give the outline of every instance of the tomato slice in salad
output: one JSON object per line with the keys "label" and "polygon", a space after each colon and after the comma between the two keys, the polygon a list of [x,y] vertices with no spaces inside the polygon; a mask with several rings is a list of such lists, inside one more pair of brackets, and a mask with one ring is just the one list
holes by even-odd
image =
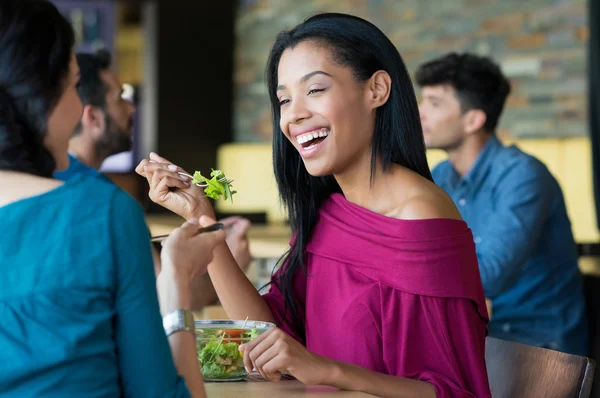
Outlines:
{"label": "tomato slice in salad", "polygon": [[218,330],[217,333],[219,335],[224,333],[225,335],[225,337],[241,337],[242,334],[247,332],[247,330],[245,329],[230,329],[226,330]]}
{"label": "tomato slice in salad", "polygon": [[218,330],[216,335],[223,336],[223,341],[224,343],[231,342],[235,342],[239,344],[240,344],[244,343],[246,339],[242,338],[242,334],[247,333],[247,329],[229,329],[225,330]]}

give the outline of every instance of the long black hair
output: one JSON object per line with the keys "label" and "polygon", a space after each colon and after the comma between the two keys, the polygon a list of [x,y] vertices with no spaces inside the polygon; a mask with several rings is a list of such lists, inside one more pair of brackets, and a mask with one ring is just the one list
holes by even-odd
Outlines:
{"label": "long black hair", "polygon": [[20,171],[45,177],[51,177],[56,165],[53,157],[43,144],[49,115],[64,91],[74,43],[74,36],[71,26],[53,4],[46,0],[1,0],[0,5],[0,170]]}
{"label": "long black hair", "polygon": [[284,295],[286,307],[291,310],[293,322],[299,322],[298,311],[292,292],[292,285],[295,273],[300,269],[306,272],[304,252],[317,220],[318,210],[323,201],[333,193],[342,191],[333,176],[315,177],[309,175],[298,152],[283,134],[280,128],[280,106],[276,93],[278,82],[278,67],[283,51],[307,40],[314,41],[330,50],[335,62],[342,66],[352,68],[356,81],[367,81],[376,71],[383,70],[390,75],[392,83],[388,101],[376,111],[371,160],[371,183],[374,177],[376,167],[381,166],[384,172],[393,164],[398,164],[414,171],[427,179],[432,180],[425,153],[425,146],[420,121],[417,101],[409,74],[398,51],[390,40],[375,25],[358,17],[335,13],[326,13],[311,17],[291,30],[279,33],[271,50],[266,69],[266,77],[272,109],[273,123],[273,155],[274,171],[282,202],[287,207],[293,235],[295,239],[283,262],[279,277],[276,281]]}

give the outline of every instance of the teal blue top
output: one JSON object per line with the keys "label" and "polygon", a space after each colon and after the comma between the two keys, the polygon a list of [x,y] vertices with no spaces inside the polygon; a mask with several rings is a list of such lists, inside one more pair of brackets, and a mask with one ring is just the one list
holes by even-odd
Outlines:
{"label": "teal blue top", "polygon": [[105,180],[107,182],[112,181],[95,169],[86,165],[77,159],[79,158],[69,152],[68,156],[69,160],[69,166],[67,169],[60,171],[54,171],[54,178],[59,180],[66,181],[83,174],[84,175]]}
{"label": "teal blue top", "polygon": [[81,175],[67,181],[64,185],[44,194],[19,201],[0,208],[2,231],[0,235],[0,394],[3,398],[32,396],[55,397],[189,397],[184,381],[177,373],[163,328],[158,303],[148,231],[142,210],[135,200],[116,186],[100,179]]}

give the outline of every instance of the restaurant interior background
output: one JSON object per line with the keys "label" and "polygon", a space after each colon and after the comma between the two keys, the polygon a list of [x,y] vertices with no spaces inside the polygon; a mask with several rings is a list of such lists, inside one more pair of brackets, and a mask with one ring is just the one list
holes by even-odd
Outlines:
{"label": "restaurant interior background", "polygon": [[[78,33],[79,47],[84,51],[103,46],[113,51],[116,69],[122,81],[133,85],[138,106],[134,151],[126,157],[108,160],[102,169],[141,202],[150,213],[162,211],[148,202],[145,183],[132,172],[137,161],[152,149],[189,170],[207,171],[218,165],[236,180],[238,193],[233,204],[219,203],[219,211],[226,213],[244,213],[259,221],[279,222],[284,220],[270,168],[270,113],[263,77],[268,52],[276,33],[319,11],[339,11],[366,17],[388,34],[413,73],[419,63],[451,50],[467,50],[493,56],[512,80],[513,91],[500,124],[499,134],[505,142],[515,141],[524,149],[540,157],[558,179],[565,193],[577,243],[600,243],[594,196],[591,140],[589,115],[597,116],[588,110],[591,80],[588,76],[591,10],[593,0],[487,0],[483,1],[467,0],[424,1],[416,0],[311,0],[167,1],[53,0],[71,20]],[[430,152],[431,167],[443,158],[443,153]]]}
{"label": "restaurant interior background", "polygon": [[[494,57],[512,81],[512,91],[497,132],[505,143],[514,142],[543,161],[557,178],[563,189],[575,237],[582,254],[581,268],[586,273],[600,273],[600,236],[595,195],[600,186],[594,179],[600,179],[600,150],[591,150],[599,146],[600,128],[600,74],[589,72],[600,70],[600,0],[431,0],[256,0],[202,1],[172,0],[52,0],[72,22],[76,32],[78,50],[85,51],[105,47],[113,52],[115,68],[122,82],[131,85],[137,106],[133,152],[107,159],[102,170],[144,205],[152,233],[167,233],[182,221],[149,201],[147,183],[134,173],[135,164],[153,150],[189,171],[198,170],[206,173],[218,167],[235,180],[236,195],[232,203],[221,201],[216,203],[219,215],[243,214],[252,220],[254,237],[250,242],[253,255],[267,258],[270,265],[284,252],[289,238],[272,171],[270,113],[264,80],[264,68],[270,47],[277,33],[320,11],[344,12],[367,18],[381,28],[397,46],[411,73],[423,62],[449,51],[470,51]],[[444,153],[429,151],[428,156],[431,167],[444,158]]]}
{"label": "restaurant interior background", "polygon": [[[102,170],[143,205],[153,234],[167,233],[182,221],[149,201],[147,183],[134,173],[135,164],[153,150],[189,171],[209,172],[211,168],[219,168],[235,180],[236,195],[233,203],[217,202],[218,214],[244,214],[255,223],[250,235],[251,253],[258,263],[250,268],[258,287],[267,280],[272,266],[287,247],[289,233],[278,197],[272,170],[270,113],[264,80],[264,68],[270,47],[277,33],[320,11],[344,12],[367,18],[387,34],[399,50],[411,73],[423,62],[449,51],[471,51],[493,57],[512,81],[512,92],[500,123],[498,134],[505,143],[514,142],[543,161],[558,180],[563,189],[574,233],[582,255],[580,267],[585,274],[600,276],[600,235],[598,218],[600,195],[600,0],[224,0],[214,1],[164,0],[53,0],[72,22],[77,35],[78,48],[86,52],[104,46],[113,52],[115,69],[123,83],[127,83],[138,109],[133,152],[108,159]],[[431,168],[445,157],[442,153],[430,151],[428,155]],[[600,306],[600,289],[596,285],[593,302]],[[595,317],[595,329],[600,330],[600,317]],[[596,315],[599,309],[594,307],[589,309]]]}

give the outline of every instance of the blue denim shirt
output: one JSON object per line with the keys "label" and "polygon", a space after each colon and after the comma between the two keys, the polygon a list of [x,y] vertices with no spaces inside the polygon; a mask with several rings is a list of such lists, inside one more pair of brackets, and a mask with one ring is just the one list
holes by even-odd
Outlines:
{"label": "blue denim shirt", "polygon": [[463,217],[473,232],[484,290],[487,298],[492,300],[493,310],[489,331],[491,336],[582,355],[588,354],[588,337],[582,279],[578,267],[578,256],[561,188],[542,162],[513,146],[506,147],[494,136],[486,144],[470,171],[462,178],[448,161],[443,162],[432,171],[435,182],[451,196]]}

